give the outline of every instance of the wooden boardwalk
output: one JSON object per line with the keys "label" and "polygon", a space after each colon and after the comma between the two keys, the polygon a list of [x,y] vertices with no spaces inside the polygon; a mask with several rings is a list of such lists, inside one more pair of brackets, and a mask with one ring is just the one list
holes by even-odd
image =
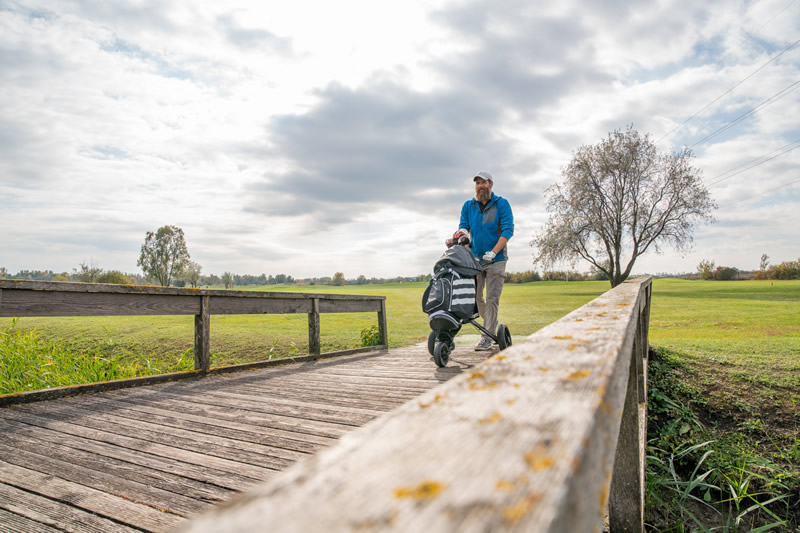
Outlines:
{"label": "wooden boardwalk", "polygon": [[469,347],[457,347],[446,369],[437,369],[423,345],[388,351],[365,353],[178,382],[76,396],[68,398],[0,408],[0,531],[169,531],[182,522],[330,444],[344,434],[397,407],[482,361],[488,354],[475,352]]}

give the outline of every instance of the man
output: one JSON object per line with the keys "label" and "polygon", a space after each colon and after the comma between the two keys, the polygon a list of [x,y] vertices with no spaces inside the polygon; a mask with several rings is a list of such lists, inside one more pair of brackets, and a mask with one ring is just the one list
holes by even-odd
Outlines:
{"label": "man", "polygon": [[[485,329],[496,335],[498,324],[499,301],[503,288],[507,256],[507,243],[513,235],[514,227],[512,210],[508,201],[492,192],[493,178],[490,173],[481,171],[472,178],[475,186],[475,197],[465,202],[461,211],[459,230],[464,230],[471,233],[471,251],[484,265],[483,272],[478,275],[477,286],[477,302],[479,314],[483,319]],[[491,339],[483,335],[475,348],[476,352],[490,350],[492,345]],[[486,291],[485,299],[483,293],[485,287]]]}

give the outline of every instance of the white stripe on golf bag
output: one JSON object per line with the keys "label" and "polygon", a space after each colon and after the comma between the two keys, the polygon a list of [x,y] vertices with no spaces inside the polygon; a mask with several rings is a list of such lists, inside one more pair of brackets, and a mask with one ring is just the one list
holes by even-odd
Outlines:
{"label": "white stripe on golf bag", "polygon": [[451,303],[453,304],[451,305],[471,305],[475,303],[475,299],[476,298],[472,297],[471,298],[467,298],[453,299]]}

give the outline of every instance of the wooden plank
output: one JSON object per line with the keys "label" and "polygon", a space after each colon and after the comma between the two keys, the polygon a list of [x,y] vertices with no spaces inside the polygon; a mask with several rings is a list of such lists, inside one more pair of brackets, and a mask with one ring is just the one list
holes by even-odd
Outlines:
{"label": "wooden plank", "polygon": [[318,452],[313,461],[300,462],[239,497],[186,525],[182,531],[201,532],[242,529],[267,521],[274,530],[325,531],[375,530],[388,531],[535,531],[544,533],[601,531],[630,374],[640,290],[650,279],[627,282],[511,347],[396,410],[355,431],[334,446]]}
{"label": "wooden plank", "polygon": [[114,412],[120,416],[139,418],[146,417],[149,421],[157,424],[221,436],[228,436],[235,439],[298,452],[298,457],[315,452],[323,446],[333,444],[336,439],[305,435],[213,418],[205,417],[153,407],[147,404],[133,401],[112,403],[118,407]]}
{"label": "wooden plank", "polygon": [[320,304],[319,299],[313,299],[311,309],[308,315],[309,355],[319,355],[321,349],[320,336],[320,319],[319,314]]}
{"label": "wooden plank", "polygon": [[381,308],[381,300],[343,300],[319,299],[319,313],[341,313],[364,312],[378,312]]}
{"label": "wooden plank", "polygon": [[249,393],[255,396],[263,396],[267,397],[279,394],[284,398],[299,400],[313,395],[316,401],[325,403],[330,406],[357,407],[363,407],[373,411],[387,412],[415,396],[411,393],[399,397],[395,395],[366,394],[360,389],[351,390],[347,389],[335,390],[328,386],[324,387],[314,387],[303,383],[296,386],[287,387],[281,384],[275,384],[271,387],[248,385],[243,386],[238,389],[240,393]]}
{"label": "wooden plank", "polygon": [[[158,405],[172,408],[174,406],[183,412],[203,416],[210,416],[218,420],[239,421],[250,425],[283,431],[296,433],[300,439],[307,436],[336,439],[351,429],[350,427],[326,422],[310,420],[270,413],[240,407],[234,407],[219,405],[216,401],[196,397],[190,394],[183,394],[161,391],[158,395]],[[138,396],[137,400],[141,401],[142,396]]]}
{"label": "wooden plank", "polygon": [[[204,465],[242,477],[257,480],[262,480],[273,474],[273,470],[243,463],[157,443],[148,440],[121,435],[111,431],[72,423],[68,417],[65,422],[47,412],[31,411],[29,406],[18,406],[13,409],[18,417],[20,413],[25,413],[24,422],[49,428],[68,434],[110,443],[130,449],[142,451],[158,456],[177,459],[194,465]],[[0,409],[0,418],[8,418],[10,409]]]}
{"label": "wooden plank", "polygon": [[154,532],[171,531],[183,520],[180,516],[161,511],[154,508],[83,485],[62,479],[56,476],[42,473],[38,471],[22,467],[0,460],[0,478],[6,484],[68,504],[127,525]]}
{"label": "wooden plank", "polygon": [[52,430],[47,427],[14,419],[5,419],[0,422],[0,427],[7,427],[22,435],[30,436],[44,443],[51,443],[85,451],[103,457],[108,457],[146,468],[172,473],[187,479],[201,482],[213,497],[224,498],[224,494],[252,485],[255,480],[212,468],[206,465],[201,466],[166,457],[159,456],[140,451],[122,447],[109,443]]}
{"label": "wooden plank", "polygon": [[288,298],[247,298],[228,296],[215,296],[211,299],[210,312],[213,314],[274,314],[297,313],[306,313],[310,312],[312,304],[310,299],[298,297]]}
{"label": "wooden plank", "polygon": [[31,431],[32,427],[20,429],[21,424],[0,419],[0,427],[8,431],[5,435],[4,443],[10,446],[17,446],[27,451],[102,472],[185,496],[204,503],[217,502],[230,496],[233,492],[183,477],[172,472],[145,467],[139,464],[134,465],[118,457],[99,454],[76,447],[77,439],[67,439],[57,442],[42,436],[43,431]]}
{"label": "wooden plank", "polygon": [[[40,526],[29,531],[49,530],[82,533],[134,533],[141,530],[131,528],[68,505],[60,504],[42,496],[28,492],[6,484],[0,483],[0,508],[24,517]],[[7,525],[3,520],[3,515],[0,515],[0,529],[7,531],[14,529],[6,529]]]}
{"label": "wooden plank", "polygon": [[46,525],[42,523],[8,511],[0,508],[0,524],[4,533],[37,533],[60,532],[62,530]]}
{"label": "wooden plank", "polygon": [[[150,440],[167,444],[177,442],[176,447],[189,449],[193,446],[209,455],[218,455],[242,461],[241,452],[252,452],[256,455],[251,459],[250,464],[259,464],[264,467],[279,469],[296,460],[307,456],[313,450],[301,451],[285,446],[274,446],[268,443],[277,441],[282,444],[289,444],[276,439],[267,439],[266,445],[259,439],[235,438],[230,431],[225,432],[215,430],[213,425],[203,424],[180,424],[178,419],[174,419],[168,424],[149,417],[145,419],[137,412],[127,412],[116,405],[105,402],[101,404],[93,403],[89,405],[71,405],[68,411],[62,411],[70,416],[81,416],[80,423],[83,418],[89,417],[94,421],[106,422],[121,426],[120,431],[124,434],[142,432]],[[234,450],[223,453],[220,448]],[[228,455],[235,452],[235,456]]]}
{"label": "wooden plank", "polygon": [[0,441],[0,453],[5,461],[20,467],[69,480],[100,491],[134,501],[173,514],[184,516],[198,513],[208,507],[207,503],[200,502],[184,496],[128,479],[120,478],[102,471],[77,465],[71,462],[54,458],[47,454],[43,455],[9,445],[4,441]]}
{"label": "wooden plank", "polygon": [[214,457],[276,471],[284,468],[294,460],[285,457],[286,453],[281,453],[267,447],[243,442],[166,427],[107,414],[99,410],[84,409],[59,405],[51,409],[45,416],[51,418],[94,429],[105,431],[132,438],[141,438],[151,443],[159,444],[177,450],[193,451],[207,457]]}
{"label": "wooden plank", "polygon": [[116,316],[139,315],[193,315],[198,313],[201,298],[194,296],[186,296],[131,294],[85,293],[59,291],[51,292],[6,289],[0,309],[0,317],[37,317],[72,316]]}
{"label": "wooden plank", "polygon": [[377,415],[348,412],[339,408],[334,409],[326,407],[322,408],[315,406],[306,406],[298,404],[263,402],[257,399],[252,399],[242,396],[234,396],[221,392],[196,390],[198,391],[182,391],[185,397],[195,397],[201,393],[204,401],[210,401],[224,407],[246,409],[261,413],[278,415],[312,421],[326,422],[351,427],[357,427],[373,419]]}
{"label": "wooden plank", "polygon": [[195,327],[194,332],[194,369],[204,372],[208,372],[210,365],[210,321],[209,300],[209,296],[202,296],[199,312],[195,317],[194,323]]}

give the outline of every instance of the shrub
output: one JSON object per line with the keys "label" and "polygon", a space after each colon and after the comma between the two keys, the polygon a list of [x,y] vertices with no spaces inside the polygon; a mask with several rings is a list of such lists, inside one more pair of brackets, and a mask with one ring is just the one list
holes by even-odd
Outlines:
{"label": "shrub", "polygon": [[113,271],[108,271],[100,275],[96,280],[97,283],[116,284],[132,284],[132,281],[130,277],[120,271],[112,270]]}

